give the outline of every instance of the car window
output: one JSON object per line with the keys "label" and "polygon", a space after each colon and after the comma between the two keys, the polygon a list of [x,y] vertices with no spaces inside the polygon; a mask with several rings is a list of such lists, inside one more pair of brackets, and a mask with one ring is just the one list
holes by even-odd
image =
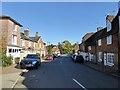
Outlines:
{"label": "car window", "polygon": [[32,55],[27,55],[26,58],[37,58],[38,60],[38,55],[34,55],[30,54]]}

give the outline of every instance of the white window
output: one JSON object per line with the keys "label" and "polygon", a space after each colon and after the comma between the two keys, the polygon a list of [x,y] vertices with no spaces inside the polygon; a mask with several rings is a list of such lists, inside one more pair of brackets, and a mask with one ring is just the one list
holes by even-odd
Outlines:
{"label": "white window", "polygon": [[98,46],[101,46],[102,44],[102,40],[100,38],[98,41]]}
{"label": "white window", "polygon": [[107,37],[107,45],[112,44],[112,35],[111,35]]}
{"label": "white window", "polygon": [[17,36],[16,35],[12,35],[12,44],[17,45]]}
{"label": "white window", "polygon": [[102,52],[99,52],[99,58],[98,62],[102,62],[102,57],[103,59]]}
{"label": "white window", "polygon": [[29,42],[29,47],[31,47],[31,42]]}
{"label": "white window", "polygon": [[39,48],[41,48],[41,43],[38,45],[40,45]]}
{"label": "white window", "polygon": [[114,65],[114,53],[107,53],[107,65],[112,66]]}
{"label": "white window", "polygon": [[91,50],[91,46],[88,46],[88,50]]}
{"label": "white window", "polygon": [[17,31],[17,26],[14,22],[13,25],[13,31]]}
{"label": "white window", "polygon": [[107,22],[107,31],[110,31],[111,29],[111,24],[108,20]]}
{"label": "white window", "polygon": [[35,44],[34,42],[34,46],[35,48]]}
{"label": "white window", "polygon": [[25,40],[22,40],[22,46],[25,46]]}

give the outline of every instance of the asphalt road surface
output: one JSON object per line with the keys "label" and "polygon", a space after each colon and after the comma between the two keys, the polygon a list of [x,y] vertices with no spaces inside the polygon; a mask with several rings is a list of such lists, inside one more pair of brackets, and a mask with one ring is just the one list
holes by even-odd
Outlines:
{"label": "asphalt road surface", "polygon": [[43,61],[40,68],[36,70],[37,69],[32,69],[27,72],[24,73],[22,77],[18,80],[18,82],[15,87],[16,88],[29,88],[27,89],[34,88],[80,88],[84,90],[88,90],[90,88],[118,88],[119,84],[119,79],[114,77],[100,72],[92,69],[83,64],[79,63],[76,63],[72,61],[70,57],[66,56],[62,56],[64,57],[55,58],[57,59],[50,61]]}

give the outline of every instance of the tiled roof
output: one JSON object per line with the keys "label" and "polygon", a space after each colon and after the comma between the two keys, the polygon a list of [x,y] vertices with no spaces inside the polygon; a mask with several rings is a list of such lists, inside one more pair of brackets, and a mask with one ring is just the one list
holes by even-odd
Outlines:
{"label": "tiled roof", "polygon": [[0,15],[0,19],[8,19],[12,21],[16,24],[20,26],[20,27],[24,27],[22,25],[15,20],[9,16],[2,15],[1,17]]}
{"label": "tiled roof", "polygon": [[118,33],[119,27],[119,20],[120,12],[120,8],[117,14],[111,23],[112,25],[112,29],[107,33],[109,34],[113,34]]}
{"label": "tiled roof", "polygon": [[20,35],[21,35],[21,39],[33,41],[33,40],[25,35],[23,35],[25,34],[21,32]]}
{"label": "tiled roof", "polygon": [[39,37],[30,37],[30,39],[31,39],[35,42],[37,42],[40,38],[42,36],[37,36]]}
{"label": "tiled roof", "polygon": [[[110,31],[107,32],[107,27],[106,27],[99,31],[95,33],[84,42],[90,43],[88,44],[90,45],[95,45],[96,40],[101,39],[110,35],[118,33],[119,27],[119,20],[120,12],[120,8],[117,14],[114,19],[113,19],[111,23],[112,27]],[[113,17],[112,15],[111,17]]]}
{"label": "tiled roof", "polygon": [[105,28],[101,30],[96,32],[97,33],[95,33],[84,42],[86,42],[90,44],[91,45],[95,45],[96,41],[97,40],[98,40],[104,37],[105,34],[106,36],[106,32],[107,28]]}

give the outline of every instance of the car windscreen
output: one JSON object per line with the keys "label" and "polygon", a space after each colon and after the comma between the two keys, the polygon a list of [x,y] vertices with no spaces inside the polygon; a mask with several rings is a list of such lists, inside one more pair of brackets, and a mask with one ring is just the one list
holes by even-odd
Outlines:
{"label": "car windscreen", "polygon": [[54,56],[50,54],[51,55],[46,55],[49,56]]}
{"label": "car windscreen", "polygon": [[38,59],[38,55],[27,55],[26,58],[33,58]]}

